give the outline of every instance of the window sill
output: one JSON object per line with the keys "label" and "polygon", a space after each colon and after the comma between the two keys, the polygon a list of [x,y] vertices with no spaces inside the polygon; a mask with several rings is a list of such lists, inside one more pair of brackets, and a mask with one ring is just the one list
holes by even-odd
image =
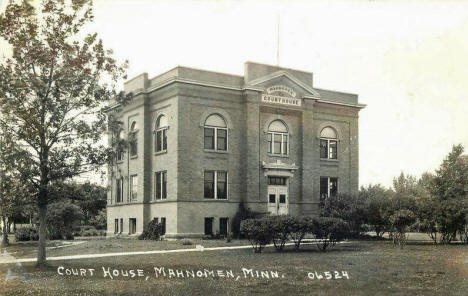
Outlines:
{"label": "window sill", "polygon": [[134,155],[129,157],[131,158],[129,159],[134,159],[138,158],[138,155]]}
{"label": "window sill", "polygon": [[226,202],[230,200],[228,198],[224,199],[207,198],[203,198],[204,201],[208,201],[219,202]]}
{"label": "window sill", "polygon": [[213,153],[228,154],[229,152],[230,151],[224,150],[218,150],[208,149],[204,149],[204,152]]}
{"label": "window sill", "polygon": [[339,160],[337,159],[332,159],[324,158],[320,158],[320,161],[331,162],[339,162]]}
{"label": "window sill", "polygon": [[116,164],[123,164],[124,162],[124,160],[118,160],[117,159]]}
{"label": "window sill", "polygon": [[168,153],[167,152],[167,150],[161,150],[163,151],[158,151],[153,154],[155,155],[159,155]]}
{"label": "window sill", "polygon": [[151,200],[151,203],[155,203],[166,202],[167,200],[167,198],[163,198],[165,199],[155,199]]}
{"label": "window sill", "polygon": [[267,155],[270,157],[276,157],[285,158],[289,158],[289,155],[277,154],[268,153]]}

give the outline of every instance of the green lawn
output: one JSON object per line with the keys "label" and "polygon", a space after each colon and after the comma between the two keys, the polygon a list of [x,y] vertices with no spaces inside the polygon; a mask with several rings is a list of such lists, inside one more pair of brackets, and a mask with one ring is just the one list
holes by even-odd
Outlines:
{"label": "green lawn", "polygon": [[[325,253],[318,252],[314,245],[309,245],[299,252],[288,249],[282,253],[278,253],[272,248],[268,248],[261,254],[255,254],[249,249],[144,255],[98,258],[82,260],[50,261],[51,267],[43,271],[36,270],[32,264],[14,265],[0,264],[0,276],[4,295],[264,295],[467,295],[468,287],[468,248],[462,245],[436,246],[425,243],[421,244],[410,244],[403,250],[394,247],[387,241],[351,241],[340,245]],[[194,246],[183,246],[178,242],[142,242],[126,240],[88,241],[88,251],[85,244],[55,250],[48,255],[80,254],[86,251],[97,253],[100,245],[107,252],[122,249],[134,248],[134,250],[143,249],[151,244],[151,249]],[[192,273],[222,270],[222,274],[227,275],[230,271],[235,278],[213,277],[208,273],[208,277],[195,278],[179,277],[169,278],[169,269]],[[102,267],[114,269],[142,269],[144,276],[132,278],[124,277],[104,278]],[[95,269],[93,276],[74,276],[58,275],[57,268],[61,266],[68,268],[90,268]],[[325,280],[326,272],[347,271],[349,278]],[[155,277],[154,267],[165,267],[166,277]],[[314,272],[325,277],[321,279],[308,279],[308,272]],[[226,244],[221,241],[202,241],[203,246]],[[270,278],[261,278],[261,271],[269,271]],[[245,276],[241,268],[252,269],[252,273]],[[257,278],[255,271],[260,271]]]}

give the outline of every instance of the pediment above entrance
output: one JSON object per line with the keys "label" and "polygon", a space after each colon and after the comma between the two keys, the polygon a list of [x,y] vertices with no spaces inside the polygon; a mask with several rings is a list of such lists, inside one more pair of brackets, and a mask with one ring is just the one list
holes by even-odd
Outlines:
{"label": "pediment above entrance", "polygon": [[292,164],[283,163],[279,158],[276,162],[268,163],[264,161],[262,163],[262,167],[264,170],[264,175],[267,176],[278,176],[293,177],[295,171],[300,168],[294,163]]}
{"label": "pediment above entrance", "polygon": [[274,95],[283,96],[288,98],[301,99],[304,97],[320,99],[320,95],[317,91],[310,86],[300,80],[290,73],[285,70],[280,70],[273,73],[255,79],[249,82],[248,85],[257,88],[263,89],[266,94],[270,95]]}

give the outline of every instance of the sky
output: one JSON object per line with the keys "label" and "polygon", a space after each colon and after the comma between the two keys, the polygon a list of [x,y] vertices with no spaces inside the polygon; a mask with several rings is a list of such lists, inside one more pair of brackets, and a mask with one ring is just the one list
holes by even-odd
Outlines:
{"label": "sky", "polygon": [[[359,102],[368,106],[360,112],[359,124],[360,152],[360,185],[380,183],[388,187],[401,172],[417,176],[426,171],[432,172],[438,167],[453,145],[460,143],[468,147],[468,32],[468,1],[222,1],[95,0],[95,21],[85,29],[99,33],[107,48],[111,48],[119,61],[129,60],[128,78],[144,72],[153,77],[178,65],[242,75],[244,62],[249,61],[277,65],[278,23],[279,17],[279,66],[314,72],[314,87],[354,93],[359,95]],[[5,6],[5,0],[0,0],[0,8]]]}

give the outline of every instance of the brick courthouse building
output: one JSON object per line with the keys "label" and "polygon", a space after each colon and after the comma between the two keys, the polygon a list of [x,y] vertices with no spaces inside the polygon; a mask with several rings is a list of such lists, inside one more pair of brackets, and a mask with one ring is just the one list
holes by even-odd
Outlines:
{"label": "brick courthouse building", "polygon": [[252,210],[277,214],[308,215],[317,213],[320,199],[339,193],[356,193],[358,189],[358,112],[365,106],[358,103],[358,95],[313,88],[313,73],[248,62],[243,76],[232,75],[182,67],[177,67],[151,79],[144,73],[126,82],[125,91],[134,93],[134,100],[124,107],[112,106],[122,119],[123,127],[120,137],[133,137],[137,140],[120,156],[116,165],[110,168],[107,214],[109,235],[116,233],[133,234],[142,232],[144,226],[155,217],[164,224],[166,237],[188,237],[227,232],[241,201]]}

